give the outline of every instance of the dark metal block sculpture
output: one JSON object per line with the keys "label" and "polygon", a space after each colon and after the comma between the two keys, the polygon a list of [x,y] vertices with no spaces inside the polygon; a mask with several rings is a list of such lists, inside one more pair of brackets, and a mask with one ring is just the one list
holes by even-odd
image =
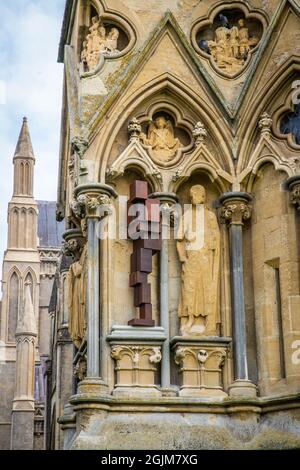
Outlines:
{"label": "dark metal block sculpture", "polygon": [[134,288],[134,303],[135,307],[139,308],[139,317],[129,321],[128,324],[132,326],[154,326],[155,323],[152,317],[151,286],[148,282],[148,276],[152,271],[152,256],[161,250],[161,245],[160,202],[158,199],[150,199],[148,196],[148,186],[147,182],[141,181],[135,181],[130,188],[130,193],[129,208],[134,204],[138,204],[140,209],[136,218],[131,213],[128,218],[128,224],[135,220],[135,234],[133,242],[133,252],[131,256],[131,263],[130,286]]}

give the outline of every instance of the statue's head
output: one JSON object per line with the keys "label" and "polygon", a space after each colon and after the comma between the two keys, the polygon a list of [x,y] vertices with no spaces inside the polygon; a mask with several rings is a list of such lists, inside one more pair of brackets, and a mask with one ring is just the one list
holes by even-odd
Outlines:
{"label": "statue's head", "polygon": [[206,201],[206,191],[204,187],[200,185],[195,185],[191,187],[190,191],[190,195],[191,201],[193,205],[200,204],[204,204]]}
{"label": "statue's head", "polygon": [[93,17],[92,18],[92,23],[95,24],[98,22],[98,18],[99,17],[95,16]]}
{"label": "statue's head", "polygon": [[162,128],[166,127],[167,122],[165,118],[162,116],[158,116],[155,120],[155,124],[158,129],[164,129]]}
{"label": "statue's head", "polygon": [[112,28],[109,34],[109,37],[115,39],[117,39],[119,36],[119,30],[116,28]]}
{"label": "statue's head", "polygon": [[238,20],[238,24],[240,27],[244,27],[245,26],[245,22],[244,19],[240,19]]}

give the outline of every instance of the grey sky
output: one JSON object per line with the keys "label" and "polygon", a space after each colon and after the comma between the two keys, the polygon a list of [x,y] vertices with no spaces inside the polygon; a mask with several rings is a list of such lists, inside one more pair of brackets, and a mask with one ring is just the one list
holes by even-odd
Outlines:
{"label": "grey sky", "polygon": [[56,200],[58,155],[59,149],[61,102],[62,90],[62,76],[63,68],[61,64],[57,64],[57,53],[64,8],[65,0],[0,0],[0,16],[1,20],[0,37],[0,137],[1,170],[0,187],[1,194],[0,203],[0,262],[2,266],[2,254],[6,246],[7,230],[7,205],[12,194],[13,174],[12,160],[23,117],[27,115],[36,160],[35,177],[35,195],[36,199]]}

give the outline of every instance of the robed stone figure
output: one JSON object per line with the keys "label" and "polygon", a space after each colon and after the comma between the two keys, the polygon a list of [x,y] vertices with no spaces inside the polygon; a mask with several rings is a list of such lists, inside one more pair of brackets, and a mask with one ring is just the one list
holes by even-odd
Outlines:
{"label": "robed stone figure", "polygon": [[69,321],[69,330],[71,338],[78,349],[81,345],[86,335],[87,326],[86,315],[87,280],[87,246],[85,246],[78,261],[74,262],[70,267],[68,275],[68,299]]}
{"label": "robed stone figure", "polygon": [[196,185],[191,188],[190,193],[191,204],[188,212],[184,212],[179,225],[177,247],[179,258],[182,265],[181,286],[181,294],[178,313],[181,322],[180,329],[182,335],[193,336],[217,336],[217,323],[219,323],[219,286],[220,264],[220,232],[216,216],[206,205],[206,195],[205,188],[200,185]]}

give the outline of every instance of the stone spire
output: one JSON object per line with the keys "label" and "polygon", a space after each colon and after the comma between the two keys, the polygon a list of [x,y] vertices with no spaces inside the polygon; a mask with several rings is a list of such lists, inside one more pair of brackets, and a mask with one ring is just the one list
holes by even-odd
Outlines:
{"label": "stone spire", "polygon": [[12,435],[11,448],[14,450],[30,450],[33,448],[34,430],[34,415],[35,405],[34,396],[35,374],[35,354],[37,331],[36,322],[31,293],[31,282],[25,283],[24,298],[24,305],[17,325],[16,336],[16,350],[17,354],[16,363],[16,383],[15,394],[13,402],[12,425]]}
{"label": "stone spire", "polygon": [[34,169],[35,159],[34,155],[29,131],[27,118],[24,116],[22,126],[18,140],[13,160],[14,164],[14,196],[31,197],[33,196],[33,189]]}
{"label": "stone spire", "polygon": [[28,125],[27,118],[23,118],[23,122],[16,148],[13,160],[14,168],[14,185],[13,196],[9,204],[8,217],[8,249],[37,250],[37,222],[38,212],[36,202],[33,197],[34,175],[34,170],[35,160]]}

